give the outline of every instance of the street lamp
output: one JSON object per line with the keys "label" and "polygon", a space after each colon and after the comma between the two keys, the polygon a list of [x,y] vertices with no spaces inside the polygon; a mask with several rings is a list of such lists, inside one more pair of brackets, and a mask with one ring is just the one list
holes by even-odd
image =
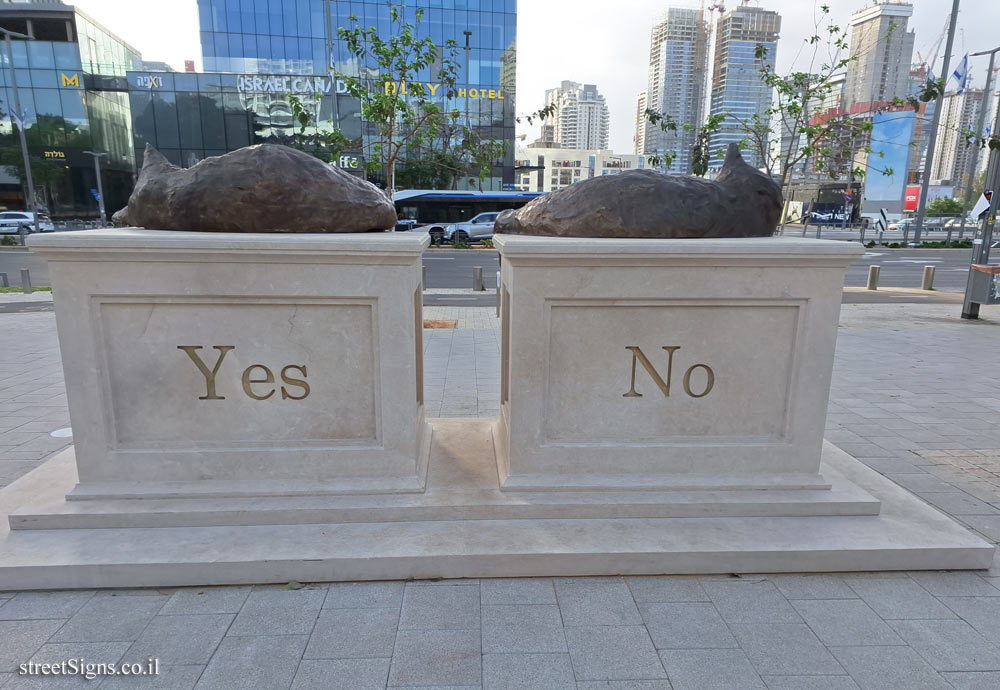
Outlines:
{"label": "street lamp", "polygon": [[466,89],[465,106],[467,126],[471,129],[471,115],[469,109],[469,89],[470,91],[469,76],[470,48],[470,38],[473,33],[469,30],[464,30],[465,42],[465,83]]}
{"label": "street lamp", "polygon": [[82,153],[93,156],[96,179],[97,179],[97,192],[100,218],[102,225],[106,224],[106,219],[105,206],[103,198],[103,194],[102,181],[100,167],[100,158],[109,155],[106,153],[100,153],[87,150]]}
{"label": "street lamp", "polygon": [[27,144],[23,124],[23,112],[21,108],[17,80],[12,51],[11,36],[24,40],[34,40],[31,36],[8,30],[0,27],[0,31],[4,34],[8,59],[8,63],[10,68],[14,107],[13,117],[17,125],[25,168],[28,191],[27,206],[33,217],[34,232],[39,232],[39,226],[38,215],[35,200],[33,181]]}

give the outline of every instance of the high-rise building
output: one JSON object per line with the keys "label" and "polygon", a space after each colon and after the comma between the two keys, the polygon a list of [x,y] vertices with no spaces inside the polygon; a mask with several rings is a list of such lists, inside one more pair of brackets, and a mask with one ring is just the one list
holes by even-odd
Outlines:
{"label": "high-rise building", "polygon": [[[0,2],[0,25],[9,30],[32,37],[31,41],[12,37],[11,44],[26,143],[36,183],[35,200],[39,208],[56,219],[98,216],[97,185],[93,159],[86,151],[105,153],[100,166],[105,205],[109,215],[126,203],[133,187],[135,169],[128,96],[124,86],[126,71],[141,68],[141,54],[82,11],[60,2]],[[8,166],[0,166],[0,206],[15,209],[26,207],[19,137],[15,124],[13,84],[5,50],[0,71],[0,148],[13,152]]]}
{"label": "high-rise building", "polygon": [[606,149],[608,145],[609,131],[609,112],[604,96],[600,94],[595,84],[582,84],[571,81],[563,81],[559,87],[545,91],[545,105],[556,105],[555,113],[547,120],[554,128],[554,140],[561,148],[582,149]]}
{"label": "high-rise building", "polygon": [[665,131],[657,124],[650,123],[643,114],[637,115],[636,130],[637,153],[656,155],[673,154],[673,161],[666,167],[669,172],[686,173],[692,172],[692,151],[704,114],[705,87],[708,67],[709,26],[702,10],[677,7],[669,7],[651,29],[648,81],[643,112],[648,108],[672,119],[678,126],[675,131]]}
{"label": "high-rise building", "polygon": [[[710,168],[721,168],[728,144],[741,141],[746,137],[741,125],[750,125],[755,115],[765,120],[770,119],[766,112],[772,104],[773,89],[761,80],[760,70],[763,63],[774,69],[782,17],[777,12],[742,4],[725,12],[717,19],[710,113],[726,116],[720,127],[710,136]],[[751,165],[758,167],[765,165],[758,152],[750,148],[743,152],[744,159]],[[766,49],[763,57],[759,59],[755,56],[759,45]]]}
{"label": "high-rise building", "polygon": [[957,190],[964,190],[967,180],[971,155],[971,147],[976,145],[970,136],[975,127],[982,102],[983,89],[967,89],[962,94],[948,93],[944,96],[930,179],[932,183],[951,185]]}
{"label": "high-rise building", "polygon": [[587,150],[530,146],[526,148],[518,148],[517,159],[522,168],[515,183],[515,190],[530,192],[549,192],[561,189],[571,184],[596,177],[619,174],[626,171],[645,168],[645,156],[633,154],[617,154],[610,150]]}
{"label": "high-rise building", "polygon": [[844,106],[850,112],[875,109],[875,104],[888,102],[897,97],[905,97],[908,93],[908,85],[915,37],[913,31],[907,31],[907,23],[914,10],[910,3],[887,0],[864,8],[853,13],[850,22],[850,64],[848,65],[844,96]]}
{"label": "high-rise building", "polygon": [[634,146],[634,153],[642,156],[645,152],[645,140],[647,119],[645,114],[647,109],[647,92],[645,90],[637,94],[636,99],[635,126],[635,132],[633,140]]}

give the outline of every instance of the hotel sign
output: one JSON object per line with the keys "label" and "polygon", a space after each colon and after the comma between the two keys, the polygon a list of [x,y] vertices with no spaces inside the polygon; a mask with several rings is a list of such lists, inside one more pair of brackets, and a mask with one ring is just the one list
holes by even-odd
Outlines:
{"label": "hotel sign", "polygon": [[332,93],[341,94],[347,93],[347,84],[342,80],[321,76],[294,76],[272,75],[256,75],[248,74],[239,76],[237,80],[237,90],[242,93],[313,94],[328,95]]}

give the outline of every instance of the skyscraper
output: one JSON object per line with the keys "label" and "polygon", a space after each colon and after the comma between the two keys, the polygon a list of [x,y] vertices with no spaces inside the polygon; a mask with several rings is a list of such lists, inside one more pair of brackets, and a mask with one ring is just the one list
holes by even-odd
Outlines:
{"label": "skyscraper", "polygon": [[600,94],[595,84],[582,84],[570,81],[563,81],[559,87],[545,91],[545,105],[555,104],[556,108],[555,113],[547,120],[554,127],[554,139],[562,148],[581,149],[607,149],[609,134],[609,112],[604,96]]}
{"label": "skyscraper", "polygon": [[969,138],[969,133],[975,128],[982,101],[983,89],[968,89],[961,94],[947,93],[944,97],[930,180],[953,185],[964,190],[970,161],[972,143]]}
{"label": "skyscraper", "polygon": [[645,114],[647,107],[647,92],[645,90],[637,94],[636,99],[635,127],[634,142],[634,153],[642,156],[645,152],[645,137],[647,120]]}
{"label": "skyscraper", "polygon": [[[720,128],[712,134],[710,141],[710,168],[721,168],[727,144],[745,139],[740,123],[750,125],[755,115],[765,120],[770,119],[766,112],[772,103],[773,89],[762,81],[760,71],[762,63],[774,68],[781,18],[777,12],[743,4],[724,12],[717,20],[710,115],[726,115]],[[748,149],[743,152],[744,158],[751,166],[760,167],[765,164],[756,150]],[[758,44],[767,50],[761,61],[755,57]]]}
{"label": "skyscraper", "polygon": [[[676,173],[690,173],[692,169],[692,148],[704,115],[704,100],[707,71],[709,27],[702,10],[670,7],[663,14],[651,30],[648,82],[645,98],[645,106],[637,116],[636,129],[636,152],[652,155],[676,154],[667,170]],[[658,124],[650,124],[644,114],[647,107],[673,119],[678,125],[677,131],[663,131]]]}
{"label": "skyscraper", "polygon": [[851,17],[850,56],[844,95],[844,107],[850,112],[874,109],[875,105],[861,106],[856,104],[875,104],[890,101],[896,97],[905,97],[908,92],[908,83],[914,44],[914,31],[907,31],[908,18],[913,14],[912,4],[894,1],[887,1],[866,7],[853,13]]}

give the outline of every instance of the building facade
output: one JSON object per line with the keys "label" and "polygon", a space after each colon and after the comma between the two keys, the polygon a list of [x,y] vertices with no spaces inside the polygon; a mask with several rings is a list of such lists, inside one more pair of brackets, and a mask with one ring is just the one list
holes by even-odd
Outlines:
{"label": "building facade", "polygon": [[[763,63],[774,69],[782,18],[777,12],[749,5],[741,5],[723,12],[717,21],[711,96],[710,115],[724,115],[723,123],[710,137],[710,168],[721,168],[728,143],[738,143],[746,137],[740,125],[751,123],[755,115],[761,118],[770,119],[766,112],[772,104],[773,90],[760,79],[760,70]],[[765,164],[758,152],[748,149],[743,152],[745,160],[751,165],[759,168]],[[762,59],[756,57],[757,45],[763,46],[766,51]]]}
{"label": "building facade", "polygon": [[618,174],[627,170],[646,168],[645,156],[632,154],[617,154],[609,150],[591,150],[556,148],[541,148],[529,147],[517,149],[517,180],[515,187],[518,191],[533,192],[545,192],[556,191],[576,182],[597,177]]}
{"label": "building facade", "polygon": [[635,133],[633,139],[633,145],[634,153],[638,155],[643,155],[645,150],[646,120],[646,115],[648,96],[648,92],[644,90],[636,95],[635,120]]}
{"label": "building facade", "polygon": [[913,31],[907,31],[908,20],[912,16],[913,8],[911,4],[892,0],[872,5],[852,13],[850,24],[850,63],[848,67],[844,92],[844,107],[850,112],[858,110],[872,110],[875,104],[888,102],[897,97],[904,97],[909,93],[908,86],[915,36]]}
{"label": "building facade", "polygon": [[[79,10],[59,2],[0,3],[0,26],[34,38],[30,40],[12,39],[11,44],[18,91],[38,207],[56,219],[97,217],[98,213],[97,181],[92,157],[85,150],[109,154],[100,160],[105,203],[109,213],[126,204],[133,185],[135,170],[128,99],[124,84],[126,71],[142,63],[140,53]],[[25,173],[16,125],[12,74],[5,49],[0,54],[0,205],[12,210],[26,208]]]}
{"label": "building facade", "polygon": [[969,166],[971,162],[972,147],[976,145],[974,139],[974,132],[982,103],[983,89],[967,89],[962,94],[946,93],[943,102],[930,178],[931,184],[950,185],[954,187],[957,195],[963,194],[969,182]]}
{"label": "building facade", "polygon": [[[704,116],[705,89],[708,69],[709,26],[703,10],[669,7],[651,30],[648,78],[645,107],[671,118],[678,126],[675,131],[665,131],[657,124],[649,123],[646,117],[637,117],[636,130],[637,153],[662,157],[666,154],[673,154],[672,162],[665,167],[668,172],[686,174],[692,173],[692,150]],[[641,139],[642,149],[637,147]]]}
{"label": "building facade", "polygon": [[[388,39],[394,32],[388,4],[382,0],[341,1],[319,0],[197,0],[203,61],[206,72],[279,78],[330,77],[336,74],[367,80],[370,88],[386,88],[376,80],[378,72],[374,63],[361,64],[338,34],[339,28],[375,27],[381,38]],[[452,57],[458,64],[460,98],[442,100],[442,107],[462,111],[461,123],[467,122],[485,139],[507,142],[507,152],[484,184],[484,188],[499,189],[513,185],[514,106],[516,71],[516,0],[431,0],[404,4],[403,21],[416,25],[416,38],[429,38],[442,49],[452,40],[458,48]],[[223,85],[224,122],[231,123],[236,134],[232,141],[244,140],[238,107],[242,101]],[[335,98],[324,93],[332,99],[320,108],[333,113],[348,112],[352,122],[354,106],[343,92]],[[284,111],[291,109],[287,102],[274,105],[265,130],[286,130]],[[372,139],[368,123],[362,123],[360,150],[371,156]],[[420,81],[433,82],[436,72],[433,66],[415,75]],[[423,17],[417,22],[416,7],[422,7]],[[464,180],[461,185],[478,185],[478,180]],[[470,31],[467,61],[465,32]],[[262,118],[258,108],[252,118]]]}
{"label": "building facade", "polygon": [[553,139],[561,148],[582,149],[607,149],[609,137],[609,111],[605,99],[594,84],[582,84],[570,81],[562,81],[559,87],[545,91],[545,106],[554,105],[556,109],[547,122],[553,126]]}

